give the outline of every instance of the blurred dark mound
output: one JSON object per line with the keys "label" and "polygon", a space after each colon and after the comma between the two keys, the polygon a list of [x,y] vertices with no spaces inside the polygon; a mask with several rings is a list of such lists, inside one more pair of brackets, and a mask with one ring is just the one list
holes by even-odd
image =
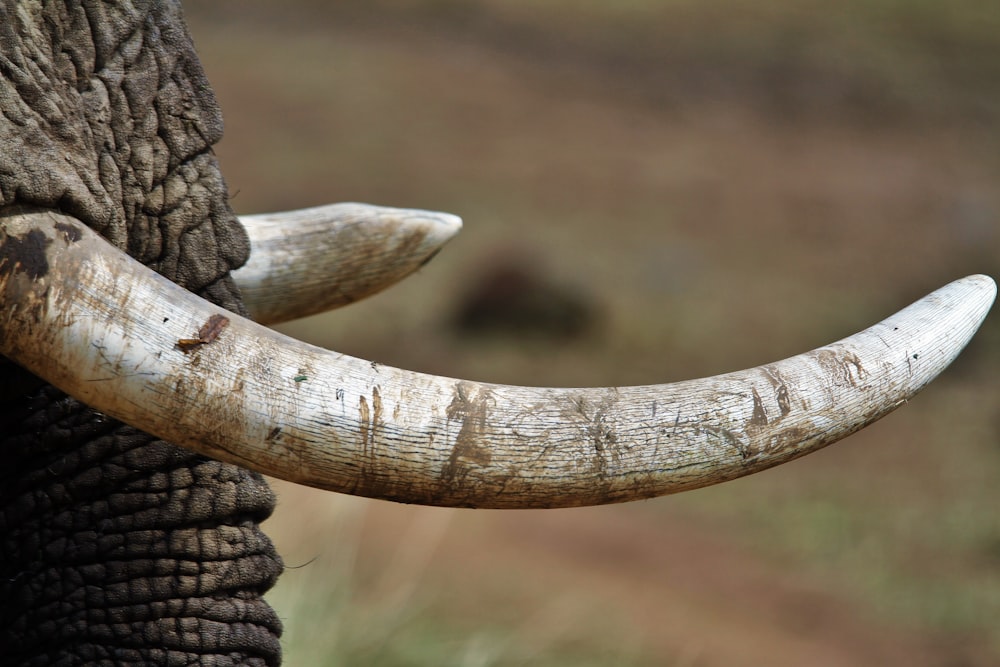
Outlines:
{"label": "blurred dark mound", "polygon": [[489,259],[480,271],[471,273],[472,277],[469,285],[457,301],[451,323],[453,330],[461,336],[474,337],[505,337],[538,341],[565,342],[582,338],[593,332],[596,324],[596,305],[583,291],[558,281],[539,263],[528,261],[513,252]]}

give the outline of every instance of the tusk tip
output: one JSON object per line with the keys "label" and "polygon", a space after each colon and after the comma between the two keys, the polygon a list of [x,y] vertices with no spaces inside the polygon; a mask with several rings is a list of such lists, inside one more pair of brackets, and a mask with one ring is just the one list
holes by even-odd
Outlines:
{"label": "tusk tip", "polygon": [[995,301],[997,293],[997,287],[995,281],[989,276],[982,274],[974,274],[955,281],[941,289],[938,293],[948,298],[954,299],[955,303],[967,314],[975,329],[979,327],[985,319]]}
{"label": "tusk tip", "polygon": [[990,303],[996,298],[997,288],[995,281],[989,276],[982,274],[975,274],[963,279],[976,286],[983,294],[987,296]]}
{"label": "tusk tip", "polygon": [[410,223],[416,228],[420,229],[426,236],[426,245],[440,247],[453,238],[463,227],[462,217],[449,213],[417,209],[395,209],[383,208],[384,211],[394,213],[397,217]]}
{"label": "tusk tip", "polygon": [[282,322],[346,305],[382,290],[424,266],[463,227],[461,218],[452,214],[426,210],[387,207],[348,202],[282,212],[244,216],[239,217],[250,240],[251,254],[246,264],[232,273],[243,295],[247,310],[256,321],[271,324]]}

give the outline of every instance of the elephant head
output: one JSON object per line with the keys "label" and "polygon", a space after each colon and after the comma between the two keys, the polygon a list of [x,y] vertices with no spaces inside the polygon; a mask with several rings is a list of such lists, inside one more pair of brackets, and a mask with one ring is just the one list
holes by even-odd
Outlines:
{"label": "elephant head", "polygon": [[428,259],[461,224],[451,215],[350,205],[239,221],[232,212],[211,146],[221,137],[221,117],[175,2],[4,2],[0,7],[0,343],[2,447],[7,460],[0,489],[2,653],[12,663],[130,662],[278,664],[280,623],[261,597],[281,570],[281,560],[258,525],[273,509],[274,498],[258,472],[337,491],[412,503],[498,508],[575,506],[646,498],[724,481],[791,460],[850,434],[900,406],[947,366],[978,328],[996,295],[992,279],[977,275],[950,284],[865,331],[817,350],[750,370],[669,385],[584,389],[500,386],[413,373],[307,346],[259,325],[359,299],[408,273]]}

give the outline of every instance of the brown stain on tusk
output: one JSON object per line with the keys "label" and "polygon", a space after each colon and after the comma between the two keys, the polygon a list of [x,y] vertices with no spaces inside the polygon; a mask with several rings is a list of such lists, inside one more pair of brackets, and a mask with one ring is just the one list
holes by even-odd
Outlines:
{"label": "brown stain on tusk", "polygon": [[371,413],[366,396],[359,396],[359,421],[360,435],[362,444],[363,452],[367,452],[369,444],[371,440]]}
{"label": "brown stain on tusk", "polygon": [[379,425],[383,424],[383,406],[379,390],[376,386],[373,390],[371,406],[364,395],[359,397],[359,412],[360,432],[363,450],[374,465]]}
{"label": "brown stain on tusk", "polygon": [[448,462],[441,470],[441,481],[450,489],[463,480],[472,466],[488,466],[492,460],[490,449],[480,444],[486,441],[485,433],[488,422],[489,404],[494,400],[491,392],[472,383],[460,382],[456,387],[452,401],[447,409],[448,422],[459,422],[460,426]]}
{"label": "brown stain on tusk", "polygon": [[836,384],[843,386],[859,387],[859,383],[863,382],[868,375],[859,357],[850,351],[827,348],[822,348],[806,354],[814,357]]}
{"label": "brown stain on tusk", "polygon": [[64,240],[67,244],[79,242],[78,241],[82,238],[83,234],[80,228],[69,222],[61,221],[54,224],[54,229],[62,233]]}
{"label": "brown stain on tusk", "polygon": [[752,416],[749,422],[749,427],[758,427],[762,428],[767,426],[769,422],[762,400],[756,388],[752,388],[753,406],[753,411]]}
{"label": "brown stain on tusk", "polygon": [[621,458],[619,441],[616,430],[612,424],[615,404],[614,400],[605,400],[589,403],[585,397],[579,396],[573,400],[575,411],[584,419],[582,436],[584,440],[592,445],[591,469],[595,477],[595,483],[604,483],[607,479],[612,465],[619,462]]}
{"label": "brown stain on tusk", "polygon": [[358,409],[358,420],[361,451],[358,460],[358,471],[353,492],[375,485],[377,487],[381,483],[377,481],[379,467],[378,462],[378,447],[380,443],[380,430],[384,425],[382,398],[378,387],[373,387],[371,401],[364,395],[359,396]]}
{"label": "brown stain on tusk", "polygon": [[10,235],[5,235],[0,245],[0,275],[16,275],[23,272],[31,281],[36,281],[46,276],[50,270],[46,254],[46,249],[51,243],[44,233],[38,230],[33,229],[20,238]]}
{"label": "brown stain on tusk", "polygon": [[230,320],[222,314],[216,314],[211,316],[205,324],[199,329],[197,338],[183,339],[179,339],[176,344],[176,347],[186,354],[191,352],[203,345],[209,344],[216,340],[223,330],[229,325]]}
{"label": "brown stain on tusk", "polygon": [[762,367],[764,375],[775,391],[777,403],[781,414],[778,419],[788,416],[792,409],[792,403],[789,388],[778,369],[772,365]]}

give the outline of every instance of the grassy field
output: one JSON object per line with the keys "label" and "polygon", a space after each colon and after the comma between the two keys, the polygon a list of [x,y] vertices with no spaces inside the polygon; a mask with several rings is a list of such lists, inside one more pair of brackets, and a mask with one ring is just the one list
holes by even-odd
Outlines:
{"label": "grassy field", "polygon": [[[977,271],[1000,277],[1000,7],[977,1],[851,0],[836,5],[782,0],[689,2],[378,0],[335,3],[212,2],[188,7],[192,31],[226,118],[226,137],[218,150],[237,211],[248,213],[350,200],[445,210],[464,216],[465,231],[430,265],[395,289],[344,311],[287,325],[285,330],[333,349],[416,370],[518,384],[604,385],[661,382],[728,371],[795,354],[859,330],[949,280]],[[290,567],[272,598],[287,622],[288,664],[479,665],[997,664],[1000,654],[1000,382],[1000,327],[995,314],[957,364],[908,406],[842,444],[773,471],[698,492],[626,506],[571,511],[499,513],[400,507],[279,486],[280,510],[270,525]],[[448,325],[467,287],[495,266],[518,262],[588,302],[598,324],[571,342],[534,336],[463,337]]]}

